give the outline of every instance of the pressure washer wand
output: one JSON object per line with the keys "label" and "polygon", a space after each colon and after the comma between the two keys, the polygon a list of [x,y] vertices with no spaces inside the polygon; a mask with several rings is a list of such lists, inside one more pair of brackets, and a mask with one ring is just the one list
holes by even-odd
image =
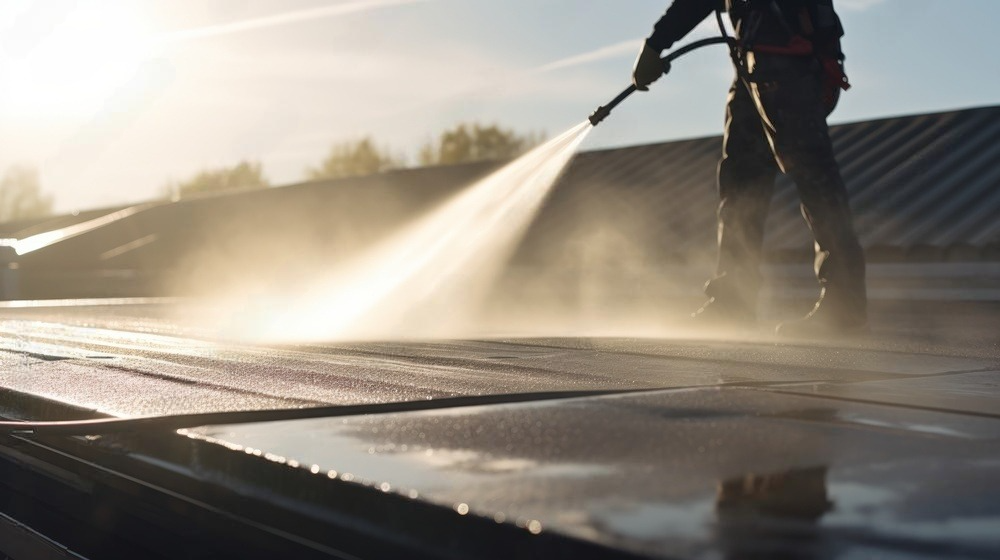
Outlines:
{"label": "pressure washer wand", "polygon": [[638,90],[634,84],[627,88],[610,102],[606,105],[598,107],[588,118],[593,126],[597,126],[601,122],[608,116],[609,116],[612,109],[613,109],[633,93]]}
{"label": "pressure washer wand", "polygon": [[[664,68],[664,74],[669,73],[672,61],[692,51],[705,46],[716,44],[731,43],[733,40],[727,37],[713,37],[693,42],[674,51],[661,58]],[[589,120],[593,126],[597,125],[610,115],[612,110],[638,89],[632,84],[606,105],[600,106],[589,116]]]}

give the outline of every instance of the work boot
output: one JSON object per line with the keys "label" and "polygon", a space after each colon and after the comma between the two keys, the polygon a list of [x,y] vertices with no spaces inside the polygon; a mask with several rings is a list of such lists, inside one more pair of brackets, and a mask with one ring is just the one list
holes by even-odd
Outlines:
{"label": "work boot", "polygon": [[730,300],[720,300],[715,297],[710,297],[698,310],[691,314],[693,324],[698,328],[713,329],[749,329],[754,327],[756,322],[755,312],[742,302]]}
{"label": "work boot", "polygon": [[775,332],[780,336],[790,338],[815,339],[842,338],[867,335],[870,331],[863,303],[850,304],[829,296],[827,289],[823,288],[819,299],[812,310],[802,318],[783,322],[777,326]]}

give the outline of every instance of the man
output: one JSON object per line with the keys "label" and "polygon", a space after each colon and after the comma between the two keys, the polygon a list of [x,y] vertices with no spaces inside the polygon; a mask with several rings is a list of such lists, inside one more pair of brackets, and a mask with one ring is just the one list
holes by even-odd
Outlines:
{"label": "man", "polygon": [[778,334],[813,337],[867,332],[867,323],[864,255],[854,230],[846,190],[833,153],[826,118],[836,104],[841,89],[849,87],[843,72],[840,39],[844,32],[829,0],[675,0],[647,38],[634,66],[633,81],[639,90],[644,90],[663,73],[659,55],[717,9],[726,9],[734,28],[738,47],[732,52],[738,73],[729,92],[722,159],[718,168],[718,262],[715,276],[706,285],[707,303],[693,315],[698,323],[729,326],[752,326],[756,320],[756,301],[761,281],[759,269],[765,222],[778,170],[793,178],[800,196],[802,212],[816,240],[816,274],[821,287],[820,299],[806,317],[778,325]]}

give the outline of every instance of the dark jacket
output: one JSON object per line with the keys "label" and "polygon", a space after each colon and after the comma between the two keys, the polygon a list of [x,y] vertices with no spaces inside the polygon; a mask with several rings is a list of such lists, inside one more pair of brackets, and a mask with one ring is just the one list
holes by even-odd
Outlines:
{"label": "dark jacket", "polygon": [[661,51],[669,48],[716,10],[724,10],[728,12],[738,39],[743,45],[786,45],[797,35],[812,42],[819,53],[839,51],[839,39],[844,33],[833,7],[833,0],[674,0],[662,18],[655,24],[653,32],[646,41],[655,49]]}

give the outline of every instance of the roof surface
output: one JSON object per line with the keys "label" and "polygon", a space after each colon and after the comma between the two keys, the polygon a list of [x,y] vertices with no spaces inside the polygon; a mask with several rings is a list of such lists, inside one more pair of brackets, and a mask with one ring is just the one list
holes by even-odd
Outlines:
{"label": "roof surface", "polygon": [[[805,558],[995,558],[1000,552],[995,526],[1000,516],[1000,486],[994,473],[1000,458],[1000,310],[995,303],[874,303],[872,338],[820,343],[787,342],[762,333],[736,340],[697,337],[489,339],[256,346],[208,339],[200,323],[179,321],[198,301],[57,304],[2,309],[0,348],[3,414],[27,418],[155,415],[401,401],[423,401],[459,395],[501,397],[478,406],[336,418],[200,427],[183,433],[153,432],[140,438],[44,439],[49,447],[66,445],[119,473],[176,492],[211,497],[226,489],[243,497],[211,504],[253,518],[260,526],[300,536],[298,544],[323,551],[324,537],[347,527],[371,539],[351,553],[363,558],[371,543],[394,543],[420,557],[538,557],[767,558],[784,555]],[[524,394],[583,389],[618,393],[520,403]],[[284,514],[265,516],[255,504],[278,507]],[[326,532],[306,534],[309,523],[321,523]]]}

